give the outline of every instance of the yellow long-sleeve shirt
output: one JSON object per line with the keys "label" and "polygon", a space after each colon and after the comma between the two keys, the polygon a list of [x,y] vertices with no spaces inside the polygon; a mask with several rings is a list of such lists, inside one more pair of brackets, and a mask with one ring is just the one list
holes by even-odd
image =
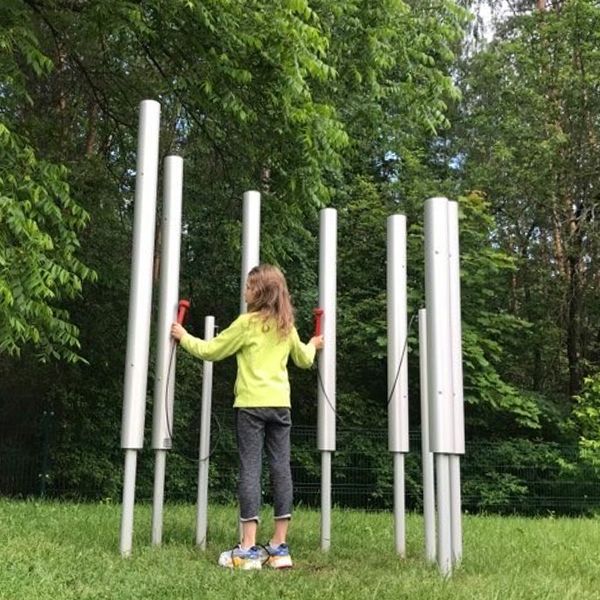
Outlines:
{"label": "yellow long-sleeve shirt", "polygon": [[314,345],[301,343],[295,326],[286,338],[282,339],[278,333],[274,322],[266,323],[255,312],[241,315],[227,328],[209,342],[185,333],[180,342],[181,347],[191,354],[204,360],[217,361],[235,354],[238,368],[235,386],[235,408],[290,407],[290,388],[287,370],[288,357],[300,368],[309,368],[314,361],[316,350]]}

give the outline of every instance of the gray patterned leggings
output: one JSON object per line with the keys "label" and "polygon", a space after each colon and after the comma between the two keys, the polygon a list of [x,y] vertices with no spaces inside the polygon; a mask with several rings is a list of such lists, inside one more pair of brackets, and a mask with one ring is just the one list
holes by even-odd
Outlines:
{"label": "gray patterned leggings", "polygon": [[290,463],[290,447],[291,413],[290,408],[237,408],[235,412],[236,433],[240,465],[238,485],[238,494],[240,506],[240,521],[259,521],[261,502],[261,481],[263,444],[266,450],[269,464],[274,507],[274,519],[291,519],[293,499],[293,488]]}

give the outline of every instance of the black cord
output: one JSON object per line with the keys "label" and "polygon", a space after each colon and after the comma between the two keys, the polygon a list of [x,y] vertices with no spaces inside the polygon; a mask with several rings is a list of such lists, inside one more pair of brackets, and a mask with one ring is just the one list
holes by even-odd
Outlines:
{"label": "black cord", "polygon": [[[393,385],[386,405],[389,406],[395,390],[406,352],[408,343],[408,335],[416,315],[414,312],[409,321],[401,355],[399,364],[396,373]],[[337,410],[332,404],[324,388],[319,368],[317,366],[317,379],[322,392],[329,406],[336,416],[339,416]]]}
{"label": "black cord", "polygon": [[323,393],[324,396],[327,403],[336,416],[339,416],[336,409],[331,402],[326,392],[321,376],[320,370],[317,364],[317,378],[319,385],[320,388]]}
{"label": "black cord", "polygon": [[218,446],[222,431],[222,427],[219,420],[214,413],[213,414],[211,410],[211,419],[214,419],[214,421],[217,426],[218,431],[216,435],[212,450],[211,449],[206,457],[200,457],[193,462],[203,462],[208,460],[212,457]]}
{"label": "black cord", "polygon": [[399,363],[394,380],[387,402],[388,407],[390,403],[394,394],[395,390],[403,363],[407,348],[408,342],[408,336],[413,322],[415,318],[417,313],[413,313],[410,319],[408,324],[404,343]]}
{"label": "black cord", "polygon": [[171,346],[166,382],[165,387],[165,401],[164,403],[167,432],[172,445],[173,435],[169,417],[168,403],[169,387],[169,383],[173,361],[176,344],[175,340],[173,340]]}
{"label": "black cord", "polygon": [[[168,402],[168,396],[169,384],[176,345],[176,341],[173,341],[171,349],[165,387],[165,401],[164,403],[167,432],[172,446],[173,435],[172,428],[169,417]],[[213,418],[217,426],[218,433],[216,434],[212,450],[211,449],[206,457],[192,458],[181,452],[176,453],[180,456],[191,462],[196,463],[207,461],[212,457],[218,446],[221,437],[222,429],[221,425],[217,417],[211,412],[211,422]]]}

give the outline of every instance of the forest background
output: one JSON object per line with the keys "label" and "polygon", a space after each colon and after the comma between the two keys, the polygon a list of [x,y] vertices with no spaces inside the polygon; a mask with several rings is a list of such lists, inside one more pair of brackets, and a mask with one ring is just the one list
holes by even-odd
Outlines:
{"label": "forest background", "polygon": [[[405,213],[409,224],[409,314],[423,306],[423,207],[426,197],[446,194],[460,205],[464,374],[467,440],[485,444],[487,454],[471,458],[475,462],[514,461],[581,481],[597,480],[600,463],[600,282],[598,267],[600,180],[600,1],[580,0],[490,3],[491,24],[480,19],[485,2],[440,0],[144,0],[4,0],[0,5],[0,441],[1,491],[10,492],[9,456],[33,457],[46,437],[46,492],[80,498],[119,498],[122,456],[119,444],[128,306],[138,106],[146,97],[161,101],[161,157],[178,153],[185,158],[181,294],[192,299],[191,331],[200,336],[205,315],[212,314],[223,328],[238,314],[240,293],[241,196],[245,190],[258,189],[262,195],[261,261],[279,264],[288,278],[302,338],[307,338],[317,297],[318,211],[327,205],[339,210],[337,426],[353,432],[386,429],[386,340],[385,225],[388,214]],[[186,459],[197,452],[201,363],[178,354],[174,450],[169,457],[169,496],[191,500],[196,464]],[[226,499],[234,493],[229,468],[235,452],[229,428],[235,361],[219,364],[212,394],[216,436],[210,479]],[[528,492],[515,474],[490,472],[467,490],[480,509],[489,497],[511,500]],[[291,371],[295,425],[316,424],[316,375],[295,370]],[[413,326],[408,339],[411,430],[419,429],[418,337]],[[386,451],[352,434],[348,440],[380,476],[380,498],[389,481]],[[141,496],[151,493],[151,464],[139,474]],[[298,446],[294,458],[315,471],[315,458]],[[146,424],[151,423],[153,379],[151,358]],[[160,240],[157,232],[156,275],[159,269]]]}

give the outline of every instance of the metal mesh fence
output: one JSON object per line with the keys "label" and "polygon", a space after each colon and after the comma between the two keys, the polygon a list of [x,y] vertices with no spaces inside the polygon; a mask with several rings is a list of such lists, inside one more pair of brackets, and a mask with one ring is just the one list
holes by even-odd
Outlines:
{"label": "metal mesh fence", "polygon": [[[580,462],[576,446],[521,439],[467,442],[467,451],[461,462],[463,510],[471,512],[538,514],[582,514],[600,511],[600,478],[592,467]],[[338,429],[336,447],[332,462],[332,493],[334,505],[370,510],[389,509],[393,502],[392,456],[387,449],[387,431],[378,429]],[[7,496],[44,496],[95,499],[103,497],[107,492],[91,478],[87,484],[80,478],[77,482],[60,472],[52,460],[53,443],[51,414],[41,419],[36,437],[2,436],[0,443],[0,494]],[[316,448],[317,428],[295,426],[292,431],[292,464],[296,505],[320,506],[320,454]],[[214,438],[210,462],[210,499],[217,502],[235,500],[237,465],[233,431],[225,426]],[[169,454],[167,465],[166,498],[194,502],[198,464],[193,451],[183,452],[176,447]],[[412,433],[410,451],[405,458],[405,488],[407,509],[419,511],[422,505],[421,451],[419,434]],[[138,460],[137,499],[150,499],[154,458],[150,449],[143,449]],[[269,501],[268,469],[265,469],[263,485],[265,501]],[[115,463],[113,480],[120,482],[122,463]],[[121,491],[115,487],[110,493],[117,501]]]}

